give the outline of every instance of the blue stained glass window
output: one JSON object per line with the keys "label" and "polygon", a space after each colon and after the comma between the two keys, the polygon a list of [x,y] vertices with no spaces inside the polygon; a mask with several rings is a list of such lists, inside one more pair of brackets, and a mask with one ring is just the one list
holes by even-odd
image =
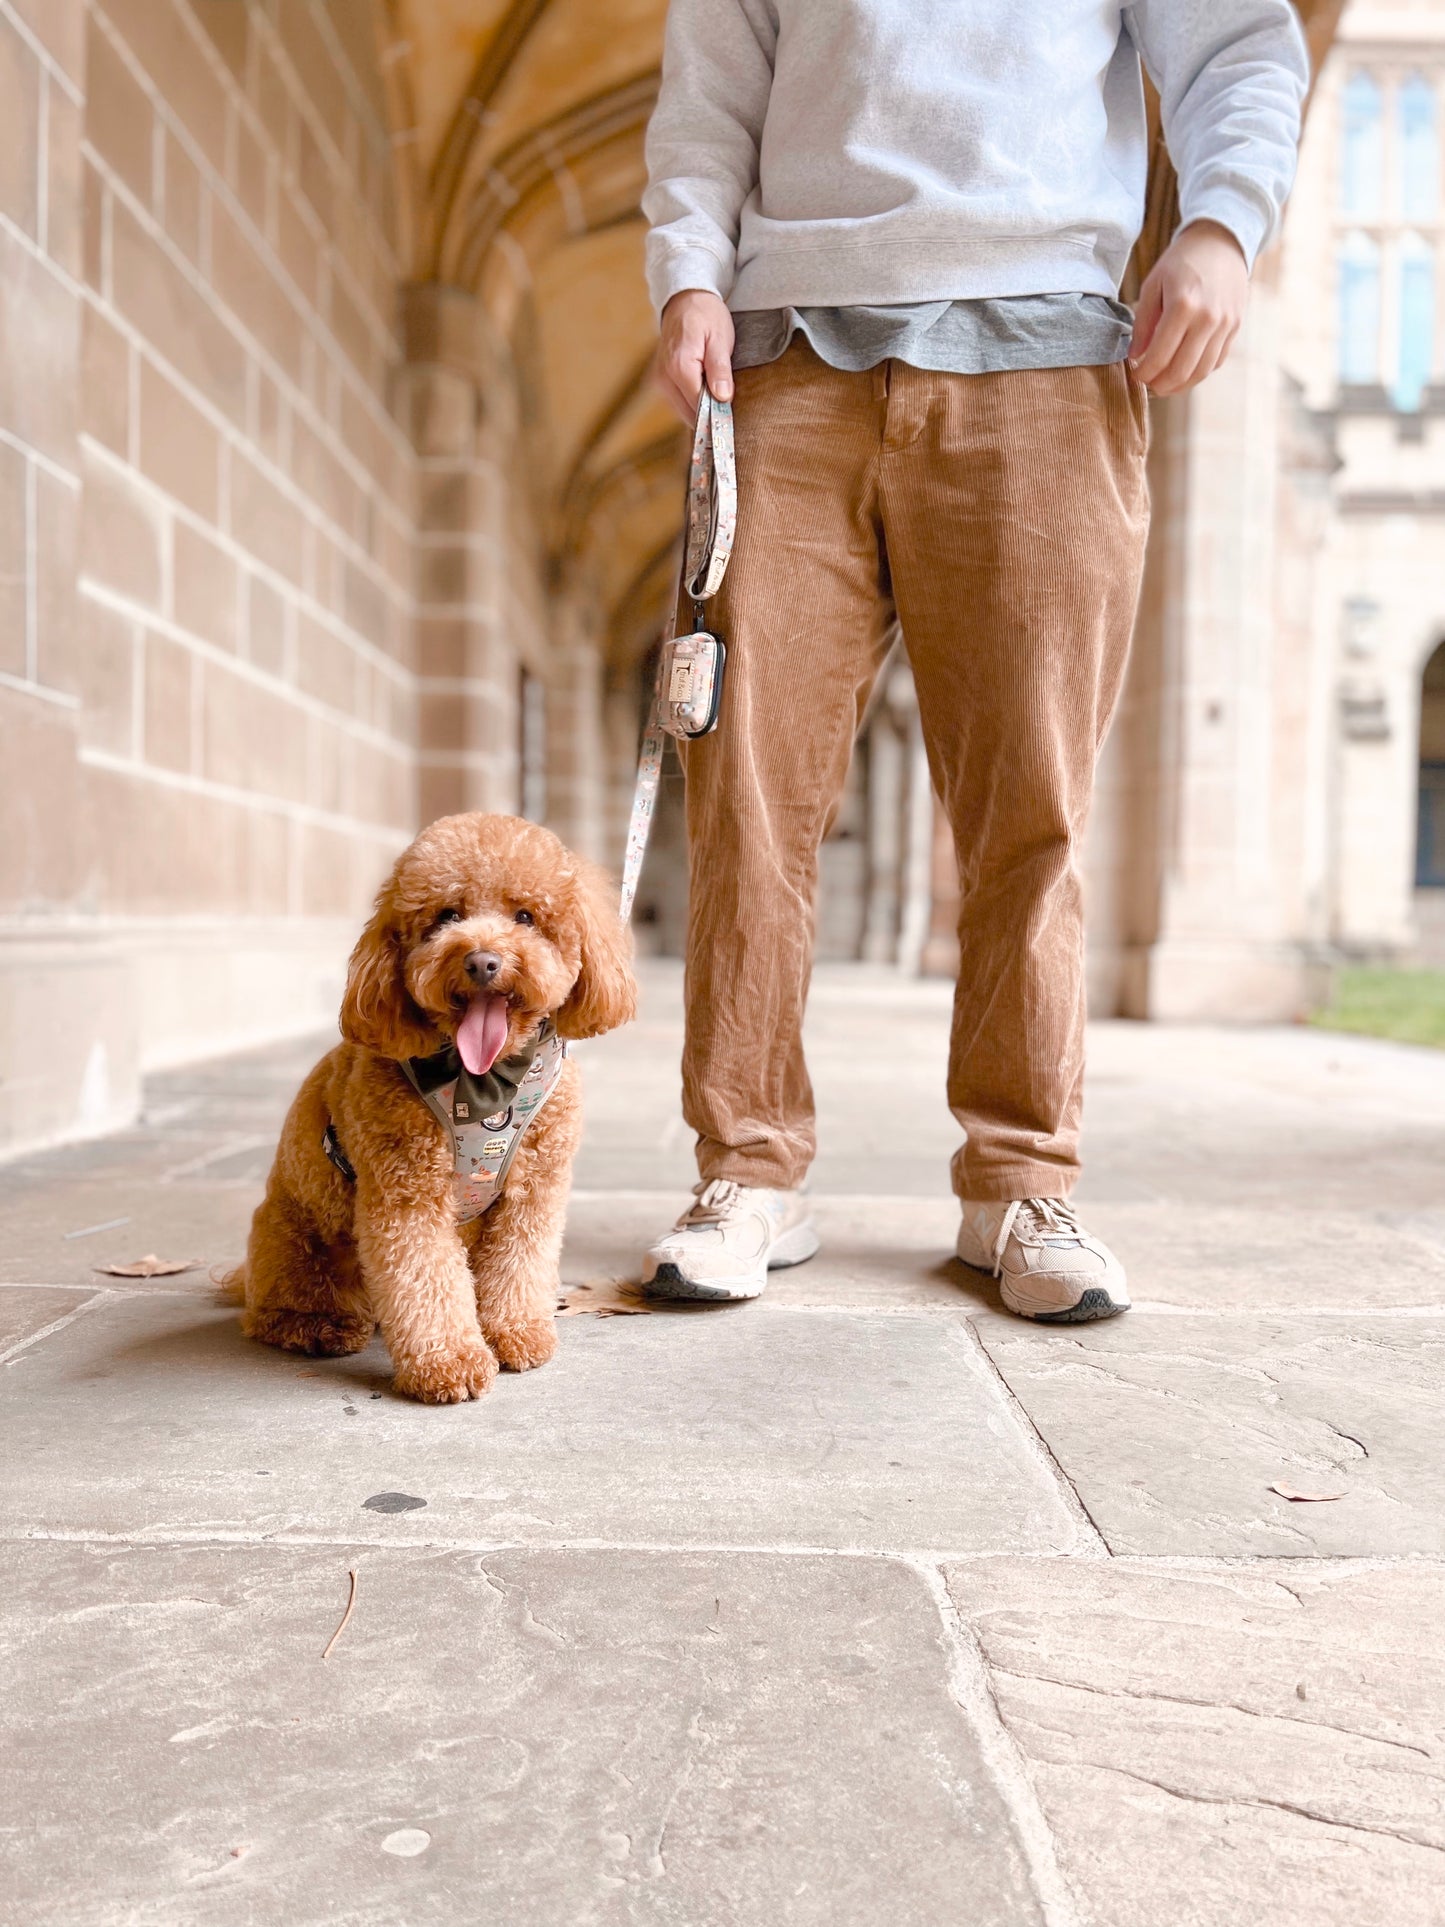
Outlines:
{"label": "blue stained glass window", "polygon": [[1349,215],[1369,217],[1380,213],[1383,190],[1383,122],[1381,93],[1378,84],[1365,72],[1355,72],[1344,89],[1341,152],[1341,199],[1343,210]]}
{"label": "blue stained glass window", "polygon": [[1380,380],[1381,277],[1379,247],[1365,234],[1350,234],[1341,245],[1338,260],[1338,364],[1340,381],[1347,384],[1374,384]]}
{"label": "blue stained glass window", "polygon": [[1405,219],[1431,220],[1439,203],[1440,169],[1437,102],[1434,87],[1421,75],[1412,75],[1400,87],[1398,99],[1401,199]]}
{"label": "blue stained glass window", "polygon": [[1401,410],[1418,410],[1425,387],[1430,383],[1433,370],[1433,348],[1435,305],[1435,263],[1432,248],[1417,235],[1405,234],[1401,241],[1399,271],[1399,351],[1394,400]]}

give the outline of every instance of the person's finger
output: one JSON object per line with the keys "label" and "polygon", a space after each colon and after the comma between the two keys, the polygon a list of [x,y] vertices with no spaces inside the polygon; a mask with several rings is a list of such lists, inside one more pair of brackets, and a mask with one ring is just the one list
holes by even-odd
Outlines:
{"label": "person's finger", "polygon": [[1213,371],[1217,363],[1219,349],[1227,329],[1227,324],[1204,322],[1191,331],[1172,363],[1156,385],[1156,392],[1163,394],[1180,394],[1198,385]]}
{"label": "person's finger", "polygon": [[1136,371],[1139,359],[1149,348],[1163,311],[1164,297],[1162,276],[1156,270],[1147,277],[1141,289],[1135,313],[1134,329],[1129,350],[1129,362]]}
{"label": "person's finger", "polygon": [[671,358],[670,365],[671,377],[683,401],[689,419],[695,416],[702,384],[705,343],[700,334],[690,335],[684,336]]}
{"label": "person's finger", "polygon": [[1223,343],[1219,355],[1216,368],[1223,366],[1229,358],[1241,329],[1241,322],[1237,319],[1231,321],[1227,326]]}
{"label": "person's finger", "polygon": [[1148,382],[1152,392],[1161,396],[1175,395],[1188,385],[1213,332],[1211,325],[1199,318],[1192,323],[1167,363]]}
{"label": "person's finger", "polygon": [[710,334],[707,340],[704,353],[704,366],[709,390],[716,401],[727,401],[731,399],[733,391],[732,369],[728,345],[718,331]]}
{"label": "person's finger", "polygon": [[1151,386],[1170,368],[1192,329],[1201,319],[1196,296],[1176,289],[1171,291],[1166,290],[1163,313],[1146,351],[1136,360],[1135,371],[1140,380]]}
{"label": "person's finger", "polygon": [[695,412],[687,410],[683,395],[670,371],[670,362],[665,352],[660,350],[654,362],[652,377],[655,386],[669,407],[686,421],[691,421]]}

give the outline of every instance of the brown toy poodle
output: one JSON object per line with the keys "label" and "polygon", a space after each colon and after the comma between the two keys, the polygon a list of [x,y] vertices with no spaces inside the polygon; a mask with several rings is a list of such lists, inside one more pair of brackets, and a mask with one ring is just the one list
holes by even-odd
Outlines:
{"label": "brown toy poodle", "polygon": [[578,1073],[564,1042],[600,1034],[631,1019],[636,1006],[629,943],[608,878],[536,825],[506,815],[467,814],[434,821],[400,857],[352,954],[340,1021],[343,1040],[308,1075],[288,1113],[263,1201],[253,1218],[246,1259],[225,1283],[244,1302],[243,1329],[255,1340],[316,1355],[353,1354],[381,1327],[398,1390],[434,1404],[480,1397],[501,1366],[523,1371],[551,1359],[565,1208],[582,1119]]}

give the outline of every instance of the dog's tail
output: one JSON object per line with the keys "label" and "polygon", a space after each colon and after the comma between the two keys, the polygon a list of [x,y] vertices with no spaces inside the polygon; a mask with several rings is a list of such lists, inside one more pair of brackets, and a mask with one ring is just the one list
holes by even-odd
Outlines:
{"label": "dog's tail", "polygon": [[245,1303],[246,1265],[244,1261],[228,1271],[222,1271],[214,1267],[210,1273],[211,1281],[223,1299],[238,1305]]}

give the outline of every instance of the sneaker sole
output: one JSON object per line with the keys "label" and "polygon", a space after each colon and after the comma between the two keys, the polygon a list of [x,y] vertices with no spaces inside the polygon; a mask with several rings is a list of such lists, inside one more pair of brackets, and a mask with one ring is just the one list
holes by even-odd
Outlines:
{"label": "sneaker sole", "polygon": [[1061,1325],[1092,1322],[1122,1314],[1131,1308],[1129,1301],[1119,1302],[1105,1287],[1093,1287],[1085,1290],[1073,1306],[1050,1310],[1032,1309],[1016,1301],[1007,1291],[1001,1290],[1001,1297],[1006,1307],[1017,1315],[1039,1323]]}
{"label": "sneaker sole", "polygon": [[[657,1266],[651,1278],[642,1280],[639,1289],[644,1298],[719,1302],[748,1300],[760,1296],[767,1282],[750,1275],[729,1279],[694,1280],[687,1277],[676,1264],[665,1262]],[[790,1268],[810,1260],[820,1248],[820,1240],[812,1224],[802,1224],[781,1235],[770,1248],[766,1270]]]}
{"label": "sneaker sole", "polygon": [[[1032,1322],[1059,1325],[1093,1322],[1123,1314],[1131,1308],[1131,1301],[1126,1297],[1121,1301],[1113,1297],[1108,1288],[1098,1286],[1086,1288],[1073,1306],[1052,1309],[1034,1308],[1022,1302],[998,1279],[1002,1302],[1007,1310]],[[990,1269],[973,1265],[956,1253],[960,1263],[980,1277],[994,1279]]]}

